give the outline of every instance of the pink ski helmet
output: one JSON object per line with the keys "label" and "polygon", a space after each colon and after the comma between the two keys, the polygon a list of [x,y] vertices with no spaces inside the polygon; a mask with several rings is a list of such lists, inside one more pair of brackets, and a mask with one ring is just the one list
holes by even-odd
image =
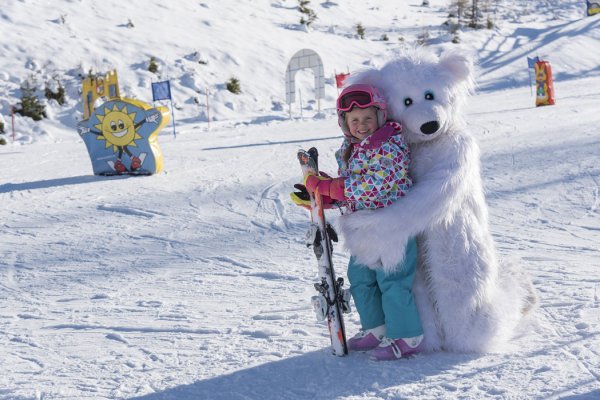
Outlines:
{"label": "pink ski helmet", "polygon": [[345,120],[345,113],[356,107],[363,109],[373,106],[377,108],[378,127],[384,126],[387,118],[386,103],[384,98],[374,86],[366,84],[353,84],[343,89],[337,100],[336,104],[338,116],[338,123],[346,137],[352,138],[349,128]]}

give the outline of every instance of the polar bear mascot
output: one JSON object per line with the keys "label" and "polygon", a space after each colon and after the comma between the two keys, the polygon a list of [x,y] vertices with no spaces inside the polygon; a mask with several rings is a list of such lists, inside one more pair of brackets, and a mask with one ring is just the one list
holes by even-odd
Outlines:
{"label": "polar bear mascot", "polygon": [[380,68],[360,72],[351,81],[371,84],[382,90],[387,100],[390,119],[401,121],[407,142],[411,145],[413,186],[407,195],[386,208],[359,211],[342,216],[339,222],[346,248],[362,263],[372,268],[392,269],[403,259],[408,238],[418,236],[420,258],[413,290],[425,333],[425,348],[429,351],[483,352],[498,350],[500,345],[510,338],[521,319],[538,301],[529,277],[518,266],[499,262],[488,224],[488,212],[480,172],[480,152],[463,119],[463,106],[473,87],[473,65],[470,58],[460,53],[447,53],[439,57],[421,50],[411,50]]}

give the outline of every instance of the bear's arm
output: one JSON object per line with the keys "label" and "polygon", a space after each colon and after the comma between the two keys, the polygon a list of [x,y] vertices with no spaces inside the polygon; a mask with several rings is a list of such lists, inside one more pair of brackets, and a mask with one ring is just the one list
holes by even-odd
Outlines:
{"label": "bear's arm", "polygon": [[[408,239],[421,233],[431,226],[443,222],[449,222],[463,205],[471,190],[479,191],[481,187],[479,172],[479,154],[477,146],[470,137],[459,136],[438,147],[450,146],[455,147],[445,152],[445,158],[433,158],[435,165],[420,175],[406,196],[397,200],[391,205],[385,208],[374,210],[360,211],[344,216],[340,221],[345,240],[345,245],[358,260],[367,263],[375,263],[379,258],[385,267],[400,262],[404,255],[404,247]],[[372,240],[371,243],[365,243],[364,238],[367,233]]]}

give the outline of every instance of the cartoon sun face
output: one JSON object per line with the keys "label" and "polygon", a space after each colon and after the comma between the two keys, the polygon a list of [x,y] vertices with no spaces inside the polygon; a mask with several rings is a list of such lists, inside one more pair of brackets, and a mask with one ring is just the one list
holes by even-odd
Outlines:
{"label": "cartoon sun face", "polygon": [[120,111],[115,103],[112,109],[104,108],[104,115],[96,114],[100,123],[94,126],[103,133],[97,137],[97,139],[106,141],[106,148],[112,146],[115,153],[119,147],[130,146],[136,146],[135,140],[142,138],[136,131],[134,119],[136,115],[134,112],[129,113],[125,104]]}

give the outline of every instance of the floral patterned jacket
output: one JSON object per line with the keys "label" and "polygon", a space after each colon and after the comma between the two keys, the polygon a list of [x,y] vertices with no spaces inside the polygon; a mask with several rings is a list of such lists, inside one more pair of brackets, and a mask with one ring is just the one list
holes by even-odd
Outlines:
{"label": "floral patterned jacket", "polygon": [[[394,122],[387,122],[386,124],[361,142],[353,144],[346,138],[336,153],[339,170],[338,175],[344,178],[344,195],[346,204],[351,211],[363,209],[374,209],[388,206],[400,197],[404,196],[412,185],[412,180],[409,174],[410,156],[410,151],[401,132],[401,124]],[[354,147],[347,163],[343,161],[342,156],[349,145]]]}

